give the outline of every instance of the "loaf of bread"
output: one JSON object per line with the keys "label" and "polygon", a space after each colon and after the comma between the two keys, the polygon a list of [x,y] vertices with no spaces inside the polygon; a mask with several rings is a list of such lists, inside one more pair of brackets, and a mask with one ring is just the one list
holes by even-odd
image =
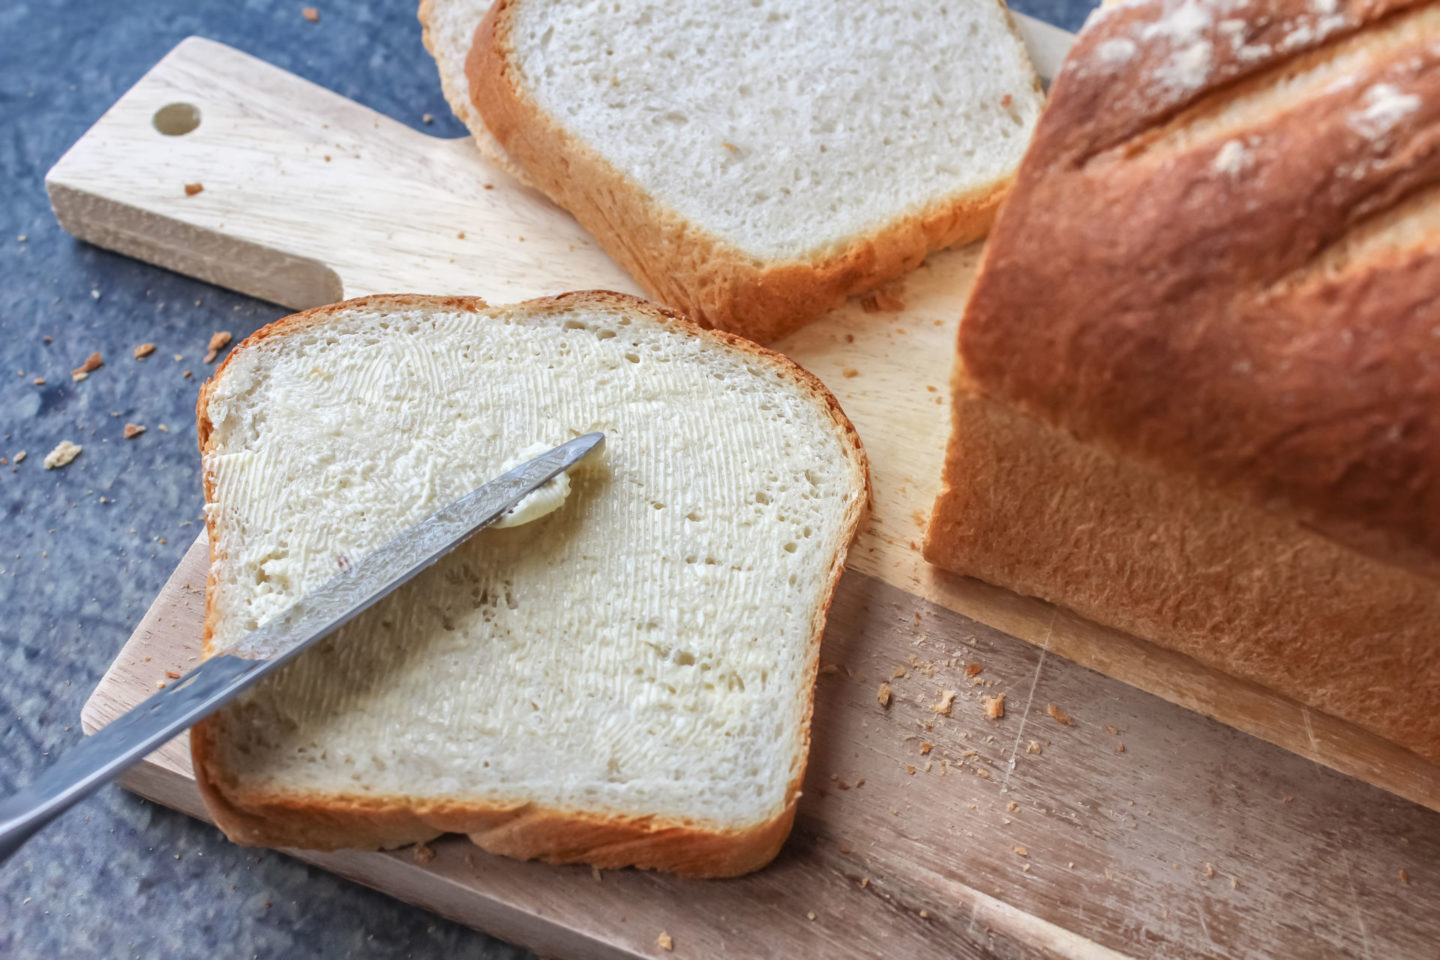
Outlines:
{"label": "loaf of bread", "polygon": [[925,551],[933,563],[1072,607],[1374,731],[1435,761],[1440,756],[1440,405],[1440,7],[1433,3],[1259,0],[1244,4],[1137,0],[1100,11],[1085,29],[1051,90],[1049,106],[990,241],[960,332],[953,437]]}
{"label": "loaf of bread", "polygon": [[763,3],[670,2],[568,3],[545,0],[426,0],[420,12],[453,108],[482,141],[493,137],[531,182],[572,213],[652,296],[707,324],[765,342],[916,266],[933,250],[983,236],[1009,184],[1041,109],[1040,85],[1000,0],[835,4],[810,0],[769,0]]}
{"label": "loaf of bread", "polygon": [[618,293],[579,293],[497,308],[469,298],[371,297],[297,314],[265,328],[237,348],[202,391],[198,411],[212,558],[204,634],[206,655],[218,653],[332,575],[338,556],[354,558],[496,475],[537,442],[548,447],[593,430],[606,434],[604,456],[583,461],[533,522],[486,531],[192,732],[194,765],[210,814],[237,843],[315,848],[392,847],[456,831],[498,854],[611,867],[635,865],[701,876],[735,875],[768,863],[789,832],[805,764],[818,646],[831,594],[868,496],[867,466],[857,437],[828,391],[787,359],[727,334],[705,331],[659,307]]}

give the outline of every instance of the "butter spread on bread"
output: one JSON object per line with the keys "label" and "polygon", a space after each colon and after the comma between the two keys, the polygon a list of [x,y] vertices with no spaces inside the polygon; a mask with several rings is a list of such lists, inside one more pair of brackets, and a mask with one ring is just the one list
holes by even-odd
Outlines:
{"label": "butter spread on bread", "polygon": [[525,445],[604,431],[605,457],[570,471],[570,491],[554,511],[520,527],[483,530],[440,563],[193,731],[194,765],[211,814],[234,841],[313,848],[390,847],[457,831],[498,854],[616,867],[634,865],[708,876],[739,874],[768,862],[789,832],[806,758],[819,641],[831,593],[868,496],[866,462],[853,430],[823,385],[784,358],[729,335],[702,330],[655,305],[616,293],[580,293],[496,308],[468,298],[368,297],[281,319],[238,347],[203,390],[198,409],[212,555],[204,649],[214,655],[332,574],[338,558],[364,555],[400,530],[493,477]]}

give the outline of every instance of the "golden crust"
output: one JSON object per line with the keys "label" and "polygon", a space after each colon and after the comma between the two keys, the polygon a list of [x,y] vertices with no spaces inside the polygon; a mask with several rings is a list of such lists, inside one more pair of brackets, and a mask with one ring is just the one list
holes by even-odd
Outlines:
{"label": "golden crust", "polygon": [[734,332],[760,342],[773,341],[841,303],[849,295],[867,291],[918,266],[930,251],[984,237],[1012,180],[1007,177],[981,188],[936,202],[922,212],[901,217],[882,229],[812,259],[764,263],[691,223],[645,195],[639,186],[542,110],[526,94],[511,59],[510,12],[517,0],[497,0],[479,25],[465,66],[471,104],[506,152],[548,196],[569,211],[654,298],[676,307],[704,325]]}
{"label": "golden crust", "polygon": [[[1349,258],[1383,216],[1440,208],[1440,48],[1434,44],[1435,8],[1408,0],[1339,0],[1327,14],[1320,4],[1260,0],[1195,34],[1212,54],[1205,82],[1182,90],[1156,81],[1174,51],[1157,18],[1171,5],[1142,0],[1104,14],[1083,34],[1061,72],[1015,188],[996,226],[960,334],[961,359],[981,390],[1088,442],[1285,513],[1348,546],[1431,577],[1440,577],[1440,256],[1433,225],[1397,246]],[[1354,54],[1385,30],[1386,46],[1351,60],[1333,81],[1279,103],[1274,91],[1325,65],[1342,37]],[[1101,54],[1118,49],[1134,53],[1116,68]],[[1233,49],[1235,36],[1252,43],[1244,57]]]}
{"label": "golden crust", "polygon": [[[737,830],[721,830],[705,824],[552,809],[531,804],[518,807],[435,803],[402,797],[371,798],[284,794],[243,787],[225,770],[216,747],[224,738],[225,713],[216,714],[191,729],[191,754],[196,777],[209,814],[232,841],[242,844],[320,849],[392,847],[427,840],[445,832],[465,833],[480,847],[506,856],[562,862],[586,862],[603,868],[637,866],[699,877],[733,876],[759,868],[774,858],[791,829],[808,754],[815,678],[824,623],[852,540],[870,503],[869,463],[856,431],[833,396],[818,379],[786,357],[730,333],[704,329],[673,310],[624,294],[608,291],[580,291],[528,301],[514,306],[535,311],[583,304],[644,313],[685,333],[739,350],[775,368],[807,393],[828,415],[864,487],[843,522],[840,545],[832,564],[826,595],[812,624],[802,747],[787,790],[786,806],[772,819]],[[424,307],[480,313],[490,307],[480,298],[379,294],[318,308],[279,319],[254,333],[235,348],[201,389],[196,414],[201,457],[211,454],[213,426],[208,415],[210,394],[236,356],[268,339],[325,322],[359,306]],[[209,657],[217,612],[214,589],[220,531],[213,513],[206,518],[212,554],[202,644]],[[210,469],[201,471],[207,503],[214,503],[216,491]]]}
{"label": "golden crust", "polygon": [[1440,762],[1440,655],[1434,632],[1440,620],[1440,592],[1424,577],[1363,557],[1285,518],[1210,490],[1197,481],[1117,457],[974,392],[963,380],[957,386],[943,485],[925,541],[925,559],[946,569],[1064,605],[1093,620],[1120,628],[1234,676],[1249,680],[1379,735],[1431,761]]}

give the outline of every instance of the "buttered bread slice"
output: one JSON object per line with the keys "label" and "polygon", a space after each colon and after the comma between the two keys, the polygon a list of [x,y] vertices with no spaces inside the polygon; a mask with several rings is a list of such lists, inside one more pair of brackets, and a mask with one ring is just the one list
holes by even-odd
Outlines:
{"label": "buttered bread slice", "polygon": [[193,732],[194,765],[212,816],[236,842],[313,848],[390,847],[459,831],[495,853],[609,867],[635,865],[703,876],[735,875],[767,863],[788,834],[806,759],[813,685],[824,615],[868,495],[866,460],[853,429],[823,385],[785,358],[619,293],[577,293],[498,308],[468,298],[372,297],[301,313],[268,326],[240,346],[202,391],[198,411],[212,557],[205,634],[207,656],[222,651],[333,574],[340,557],[355,558],[495,475],[527,448],[601,430],[606,448],[572,471],[557,507],[528,523],[480,532],[452,555]]}

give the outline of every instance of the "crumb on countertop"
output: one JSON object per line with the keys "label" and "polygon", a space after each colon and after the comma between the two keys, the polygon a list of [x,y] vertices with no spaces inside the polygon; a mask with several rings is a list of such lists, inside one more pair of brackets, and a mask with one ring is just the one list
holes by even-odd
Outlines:
{"label": "crumb on countertop", "polygon": [[58,469],[70,463],[81,453],[83,447],[63,439],[43,460],[44,468],[48,470]]}
{"label": "crumb on countertop", "polygon": [[194,196],[204,191],[204,185],[200,182],[191,182],[184,185],[184,192],[187,197]]}
{"label": "crumb on countertop", "polygon": [[82,381],[87,378],[89,374],[103,365],[103,360],[99,352],[94,352],[85,359],[81,366],[71,371],[72,378],[76,381]]}
{"label": "crumb on countertop", "polygon": [[134,348],[133,354],[135,359],[141,359],[154,353],[156,349],[156,344],[147,342],[139,345]]}
{"label": "crumb on countertop", "polygon": [[940,693],[940,698],[939,702],[933,705],[931,709],[935,714],[948,717],[951,716],[953,706],[957,693],[953,690],[942,690]]}
{"label": "crumb on countertop", "polygon": [[667,932],[661,931],[657,937],[656,941],[658,946],[662,949],[668,951],[673,950],[673,939]]}
{"label": "crumb on countertop", "polygon": [[1058,722],[1063,725],[1072,725],[1073,719],[1056,705],[1052,703],[1047,705],[1047,713]]}
{"label": "crumb on countertop", "polygon": [[208,345],[207,352],[204,358],[206,364],[212,363],[223,349],[230,344],[233,335],[228,331],[218,331],[211,336]]}
{"label": "crumb on countertop", "polygon": [[423,841],[414,845],[412,849],[412,860],[418,864],[427,864],[435,858],[435,850]]}
{"label": "crumb on countertop", "polygon": [[146,432],[146,426],[130,423],[125,423],[123,434],[125,439],[132,439]]}
{"label": "crumb on countertop", "polygon": [[882,708],[888,708],[892,701],[892,691],[890,686],[887,682],[882,682],[877,691],[877,700]]}
{"label": "crumb on countertop", "polygon": [[1006,694],[1003,693],[995,697],[986,697],[982,698],[984,705],[986,714],[989,719],[996,720],[1003,718],[1005,715],[1005,704]]}
{"label": "crumb on countertop", "polygon": [[302,15],[304,19],[311,23],[317,23],[320,19],[320,15],[318,9],[314,7],[306,7],[302,9]]}

